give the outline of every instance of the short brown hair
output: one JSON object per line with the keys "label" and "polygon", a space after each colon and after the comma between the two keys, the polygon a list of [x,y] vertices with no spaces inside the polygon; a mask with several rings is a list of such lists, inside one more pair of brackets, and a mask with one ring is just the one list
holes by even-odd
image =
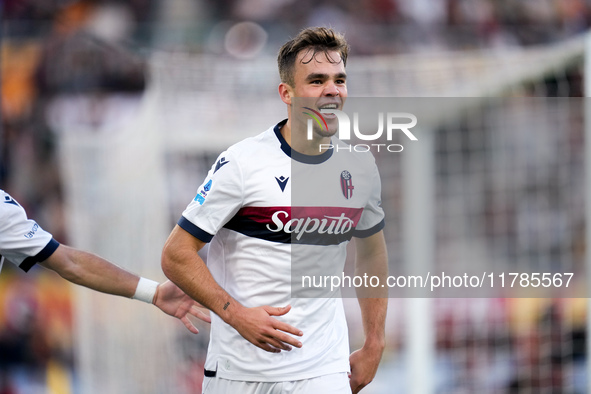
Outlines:
{"label": "short brown hair", "polygon": [[324,52],[329,60],[333,60],[328,56],[328,51],[335,51],[339,53],[342,63],[346,66],[349,47],[343,35],[330,28],[322,27],[311,27],[303,30],[294,38],[284,44],[279,51],[277,60],[281,82],[294,86],[294,70],[296,58],[301,51],[307,49],[313,51],[312,60],[317,52]]}

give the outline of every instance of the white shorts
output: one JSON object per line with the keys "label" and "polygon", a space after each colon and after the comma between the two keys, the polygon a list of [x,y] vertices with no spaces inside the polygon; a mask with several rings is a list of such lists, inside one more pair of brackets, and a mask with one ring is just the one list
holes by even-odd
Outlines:
{"label": "white shorts", "polygon": [[333,394],[351,394],[351,390],[347,373],[336,373],[303,380],[275,382],[255,382],[231,380],[215,377],[205,377],[203,383],[203,394],[308,394],[312,393]]}

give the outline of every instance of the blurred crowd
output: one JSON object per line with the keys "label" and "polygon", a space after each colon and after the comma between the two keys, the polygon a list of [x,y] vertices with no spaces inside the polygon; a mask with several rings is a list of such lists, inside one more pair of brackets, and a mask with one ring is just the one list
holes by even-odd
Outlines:
{"label": "blurred crowd", "polygon": [[367,0],[360,1],[350,0],[296,1],[288,0],[233,0],[235,1],[208,2],[216,19],[223,20],[250,20],[259,23],[270,32],[279,33],[278,42],[282,40],[285,33],[292,34],[304,25],[330,25],[346,33],[355,54],[377,55],[422,50],[441,50],[478,49],[503,46],[516,46],[542,44],[558,40],[586,30],[591,17],[589,4],[583,0],[554,1],[556,0]]}
{"label": "blurred crowd", "polygon": [[[431,377],[434,392],[439,394],[450,393],[573,393],[582,394],[587,392],[584,315],[586,304],[583,299],[571,300],[484,298],[435,298],[432,303],[433,317],[437,328],[435,334],[435,352]],[[388,331],[388,347],[373,385],[376,393],[400,394],[409,393],[413,384],[407,378],[409,360],[404,348],[408,339],[400,322],[408,316],[406,300],[390,299],[387,324],[394,328]],[[353,345],[361,345],[360,340]]]}
{"label": "blurred crowd", "polygon": [[[251,57],[261,54],[274,55],[281,43],[307,25],[328,25],[345,33],[354,54],[359,56],[388,55],[421,51],[491,50],[554,43],[586,31],[591,23],[591,3],[583,0],[203,0],[2,0],[0,166],[0,187],[13,195],[37,221],[61,242],[68,242],[57,148],[58,136],[47,121],[48,105],[58,96],[83,96],[91,100],[87,120],[90,125],[100,124],[104,99],[112,95],[141,96],[148,83],[146,60],[152,51],[183,51],[218,55],[228,59]],[[71,342],[68,337],[71,329],[71,314],[68,296],[55,288],[61,286],[61,280],[35,270],[26,276],[5,267],[0,279],[0,394],[19,393],[11,390],[22,380],[47,382],[47,375],[57,379],[72,367]],[[504,357],[535,363],[540,342],[549,354],[550,367],[569,356],[571,371],[580,360],[584,337],[580,325],[564,326],[561,307],[551,304],[531,321],[552,323],[541,338],[533,328],[522,336],[510,337],[505,330],[499,336],[479,337],[478,330],[467,323],[454,323],[452,313],[438,318],[438,346],[441,351],[440,368],[449,372],[440,387],[459,387],[449,375],[465,382],[472,368],[483,360],[475,354],[500,349],[499,353],[489,354],[489,360]],[[490,200],[483,205],[484,227],[491,238],[505,231],[496,201]],[[535,391],[532,375],[540,378],[544,372],[531,367],[520,376],[500,371],[506,378],[506,390],[518,390],[520,383]],[[6,278],[23,283],[37,282],[36,289],[16,302]],[[570,338],[568,348],[555,349],[554,336]],[[576,222],[577,253],[581,253],[582,222]],[[232,36],[233,27],[245,21],[252,23]],[[40,308],[39,299],[51,300],[52,308]],[[570,94],[581,95],[581,86],[570,86]],[[50,320],[55,327],[49,331],[42,324]],[[571,83],[581,85],[580,79],[567,77]],[[31,374],[42,374],[41,378],[31,380]],[[199,370],[202,360],[192,360]],[[529,193],[538,197],[539,192],[532,188]],[[464,387],[465,392],[472,392],[471,387]],[[552,377],[558,381],[565,376]]]}

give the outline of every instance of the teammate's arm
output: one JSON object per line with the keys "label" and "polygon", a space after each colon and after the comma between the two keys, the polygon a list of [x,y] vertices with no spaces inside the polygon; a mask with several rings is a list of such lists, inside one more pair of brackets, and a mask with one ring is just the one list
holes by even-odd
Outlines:
{"label": "teammate's arm", "polygon": [[281,308],[266,306],[246,308],[229,295],[215,280],[207,267],[197,253],[206,244],[177,225],[171,233],[164,247],[162,257],[162,269],[166,276],[190,296],[215,313],[223,320],[234,328],[247,340],[259,348],[271,352],[278,352],[282,350],[290,350],[292,346],[301,347],[301,342],[289,334],[301,336],[302,332],[298,329],[271,317],[285,314],[290,310],[290,306]]}
{"label": "teammate's arm", "polygon": [[[350,381],[352,392],[357,393],[374,379],[385,345],[385,324],[388,296],[387,288],[379,286],[375,288],[357,288],[357,295],[361,310],[365,339],[364,346],[351,354],[350,359],[351,372]],[[379,277],[382,284],[386,282],[388,272],[387,253],[383,230],[367,238],[355,238],[356,253],[355,274],[362,276],[366,273],[369,277],[374,276]]]}
{"label": "teammate's arm", "polygon": [[[140,277],[123,269],[96,255],[60,244],[57,249],[44,261],[38,264],[54,271],[70,282],[101,292],[130,298],[135,296]],[[156,289],[152,303],[164,312],[180,319],[190,332],[197,333],[199,332],[189,320],[187,316],[190,314],[206,322],[210,321],[209,316],[198,309],[200,305],[185,294],[175,285],[170,280],[156,286]]]}

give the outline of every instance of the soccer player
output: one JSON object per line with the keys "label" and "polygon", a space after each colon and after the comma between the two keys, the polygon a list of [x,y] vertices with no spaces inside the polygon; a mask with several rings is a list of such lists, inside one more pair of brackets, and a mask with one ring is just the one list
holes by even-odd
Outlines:
{"label": "soccer player", "polygon": [[197,308],[201,306],[185,294],[172,282],[159,283],[133,274],[96,255],[60,244],[47,232],[42,229],[35,221],[28,219],[25,210],[9,195],[0,189],[0,269],[5,258],[26,272],[36,264],[57,272],[63,278],[75,284],[81,285],[100,292],[136,299],[153,304],[167,314],[179,318],[190,332],[197,334],[198,330],[188,318],[188,313],[206,322],[211,321],[209,316]]}
{"label": "soccer player", "polygon": [[[383,233],[384,215],[380,205],[380,183],[378,171],[371,153],[360,154],[330,149],[320,150],[321,144],[344,144],[335,138],[334,115],[325,115],[329,128],[314,127],[311,140],[307,138],[296,99],[305,96],[310,110],[341,109],[347,94],[345,67],[349,48],[342,35],[328,28],[307,28],[282,47],[278,56],[280,78],[279,96],[287,106],[288,117],[259,135],[237,143],[221,154],[170,235],[163,250],[162,265],[165,274],[189,295],[214,312],[203,386],[203,393],[357,393],[374,378],[385,344],[385,323],[387,296],[381,289],[375,298],[359,298],[365,335],[364,346],[350,355],[346,322],[342,300],[337,297],[293,297],[292,276],[298,267],[324,267],[333,272],[343,272],[347,242],[355,237],[357,274],[367,273],[384,278],[387,273],[387,254]],[[207,266],[197,253],[206,243],[210,243]],[[297,181],[298,185],[316,185],[307,189],[293,185]]]}

